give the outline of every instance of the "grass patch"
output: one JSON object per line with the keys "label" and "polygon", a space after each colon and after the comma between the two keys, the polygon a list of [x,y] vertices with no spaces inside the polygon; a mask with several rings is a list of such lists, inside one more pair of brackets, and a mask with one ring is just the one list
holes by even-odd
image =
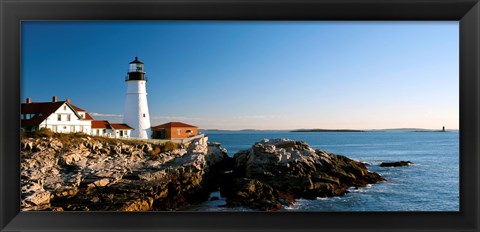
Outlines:
{"label": "grass patch", "polygon": [[63,145],[69,145],[82,142],[81,138],[86,138],[87,136],[87,135],[81,132],[78,132],[74,133],[55,133],[53,134],[53,138],[55,138],[59,140]]}
{"label": "grass patch", "polygon": [[159,145],[154,146],[153,149],[150,153],[150,155],[152,159],[156,159],[158,158],[160,153],[171,151],[181,148],[181,145],[170,141],[168,141],[164,143]]}
{"label": "grass patch", "polygon": [[180,145],[176,143],[169,141],[167,141],[167,142],[160,145],[160,150],[161,148],[162,152],[165,152],[170,151],[180,148]]}
{"label": "grass patch", "polygon": [[54,134],[54,132],[47,128],[40,128],[39,130],[31,131],[26,131],[22,133],[22,136],[33,138],[42,138],[46,137],[47,138],[51,138]]}
{"label": "grass patch", "polygon": [[[99,136],[89,135],[81,132],[71,133],[57,133],[47,128],[40,128],[39,130],[33,131],[21,131],[21,138],[53,138],[58,139],[61,143],[65,145],[69,145],[83,142],[87,138],[91,138],[102,143],[107,144],[122,144],[134,146],[142,145],[151,143],[147,141],[134,139],[122,139]],[[159,145],[153,145],[159,149],[157,153],[165,152],[170,151],[177,149],[182,145],[168,141],[164,143]]]}

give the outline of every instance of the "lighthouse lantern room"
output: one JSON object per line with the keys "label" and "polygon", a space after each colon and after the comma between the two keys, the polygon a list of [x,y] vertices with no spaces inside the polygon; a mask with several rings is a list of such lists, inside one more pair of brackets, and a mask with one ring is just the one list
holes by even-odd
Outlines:
{"label": "lighthouse lantern room", "polygon": [[150,126],[150,122],[147,99],[146,84],[147,81],[145,77],[144,66],[143,62],[139,61],[137,56],[134,61],[130,62],[129,67],[128,74],[125,80],[127,85],[124,113],[123,118],[123,122],[128,125],[134,129],[131,133],[131,137],[134,137],[144,139],[149,139],[151,134]]}
{"label": "lighthouse lantern room", "polygon": [[144,63],[138,60],[138,57],[135,57],[135,60],[131,62],[130,61],[129,67],[128,74],[126,78],[126,81],[133,80],[145,80]]}

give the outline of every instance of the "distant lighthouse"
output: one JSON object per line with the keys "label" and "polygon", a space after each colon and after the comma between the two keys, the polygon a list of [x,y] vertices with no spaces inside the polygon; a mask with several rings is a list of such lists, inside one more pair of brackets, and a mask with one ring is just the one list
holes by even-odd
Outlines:
{"label": "distant lighthouse", "polygon": [[127,84],[123,122],[128,125],[134,129],[131,133],[131,137],[134,137],[144,139],[150,139],[151,131],[150,127],[151,127],[147,100],[146,83],[144,68],[144,64],[135,57],[135,60],[129,63],[129,67],[128,74],[125,80]]}

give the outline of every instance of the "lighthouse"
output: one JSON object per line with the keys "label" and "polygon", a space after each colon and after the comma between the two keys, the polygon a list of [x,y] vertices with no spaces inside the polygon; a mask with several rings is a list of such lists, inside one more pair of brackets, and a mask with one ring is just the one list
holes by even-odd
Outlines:
{"label": "lighthouse", "polygon": [[135,60],[129,63],[129,68],[127,76],[125,80],[127,85],[125,100],[125,105],[123,118],[123,122],[134,129],[131,133],[131,137],[134,137],[144,139],[150,139],[151,131],[150,126],[151,128],[148,106],[147,100],[146,83],[147,81],[145,77],[144,66],[143,62],[139,61],[137,56]]}

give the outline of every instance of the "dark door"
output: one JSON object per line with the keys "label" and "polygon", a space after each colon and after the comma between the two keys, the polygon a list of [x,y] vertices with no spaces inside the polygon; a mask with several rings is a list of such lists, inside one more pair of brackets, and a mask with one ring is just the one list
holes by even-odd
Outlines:
{"label": "dark door", "polygon": [[166,139],[166,133],[164,129],[162,130],[160,130],[159,133],[159,138],[162,139]]}
{"label": "dark door", "polygon": [[153,136],[154,139],[164,139],[166,138],[166,134],[165,129],[161,129],[154,131]]}

